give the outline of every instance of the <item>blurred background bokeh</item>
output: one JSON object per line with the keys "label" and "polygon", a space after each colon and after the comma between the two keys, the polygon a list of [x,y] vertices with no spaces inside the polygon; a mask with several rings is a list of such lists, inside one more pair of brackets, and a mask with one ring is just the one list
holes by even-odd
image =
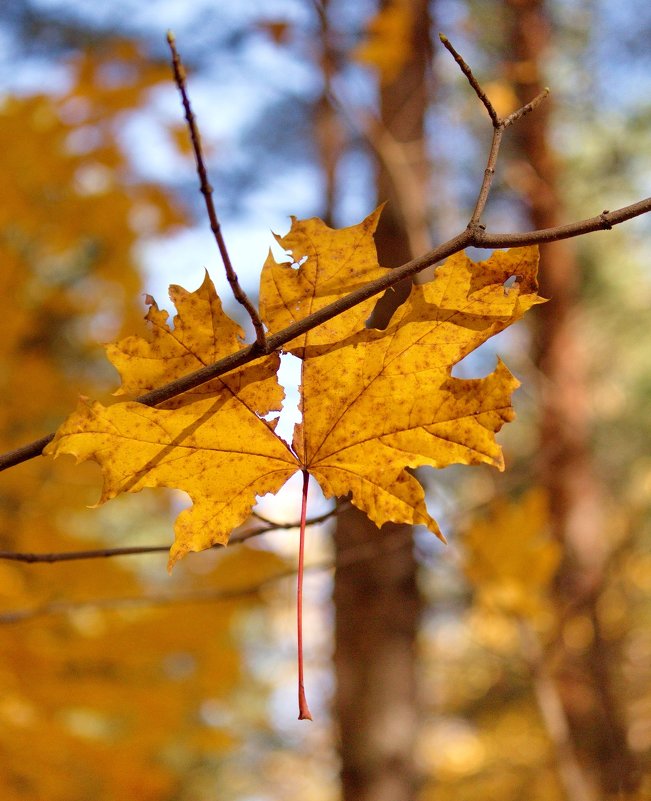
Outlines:
{"label": "blurred background bokeh", "polygon": [[[519,417],[501,433],[507,471],[462,467],[418,474],[450,544],[400,525],[376,528],[342,502],[337,515],[309,530],[306,617],[307,689],[315,723],[296,722],[294,604],[296,529],[276,530],[225,550],[189,556],[168,577],[165,553],[31,565],[0,559],[0,786],[7,801],[478,801],[631,801],[651,796],[651,220],[641,218],[609,231],[544,247],[540,287],[550,302],[455,368],[456,375],[479,376],[493,369],[498,353],[523,383],[514,400]],[[15,0],[0,4],[0,226],[2,451],[54,430],[82,393],[108,402],[118,383],[101,344],[140,329],[146,291],[165,309],[168,282],[196,289],[208,267],[229,313],[238,318],[205,217],[164,38],[172,27],[188,70],[190,92],[207,152],[217,208],[234,265],[252,297],[273,232],[286,233],[290,216],[319,216],[333,226],[351,225],[388,200],[376,240],[382,265],[397,266],[465,228],[482,178],[491,132],[488,116],[436,35],[443,30],[473,67],[500,114],[509,113],[549,85],[551,99],[507,132],[484,222],[491,231],[528,230],[586,218],[645,197],[651,184],[651,6],[643,0],[615,4],[602,0],[334,0],[176,1]],[[97,468],[38,458],[0,476],[0,547],[5,554],[170,544],[173,516],[188,499],[172,492],[147,492],[89,510],[100,492]],[[260,499],[259,514],[283,524],[297,520],[299,486],[291,482],[278,497]],[[373,323],[382,326],[408,289],[383,297]],[[291,359],[284,362],[289,422],[297,395]],[[334,509],[312,489],[310,515]]]}

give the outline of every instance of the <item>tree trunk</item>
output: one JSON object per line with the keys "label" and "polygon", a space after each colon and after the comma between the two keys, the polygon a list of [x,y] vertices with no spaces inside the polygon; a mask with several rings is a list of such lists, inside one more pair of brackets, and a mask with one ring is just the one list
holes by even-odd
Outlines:
{"label": "tree trunk", "polygon": [[[335,536],[337,558],[334,597],[336,613],[336,634],[335,668],[337,681],[336,710],[339,724],[342,794],[343,801],[413,801],[417,788],[417,773],[413,758],[418,718],[416,683],[416,639],[421,604],[416,579],[416,566],[409,527],[388,524],[379,529],[353,507],[340,511]],[[362,554],[362,559],[350,559],[349,555]]]}
{"label": "tree trunk", "polygon": [[[639,781],[635,761],[627,745],[624,721],[612,685],[613,645],[602,637],[596,605],[604,579],[604,570],[608,556],[604,527],[603,488],[595,476],[590,449],[589,389],[586,377],[586,352],[576,329],[580,298],[580,272],[572,243],[561,241],[541,246],[541,294],[552,300],[538,309],[533,354],[542,376],[537,479],[549,494],[553,532],[565,547],[566,554],[555,589],[559,616],[569,613],[591,629],[591,641],[582,648],[567,649],[559,642],[561,658],[556,677],[576,750],[596,799],[636,791]],[[524,192],[534,228],[554,227],[565,220],[557,180],[557,164],[548,142],[550,107],[548,101],[513,127],[513,137],[517,137],[522,157],[517,174],[523,176]],[[508,70],[521,104],[532,99],[544,87],[539,74],[550,35],[550,25],[543,0],[507,0],[511,25]]]}
{"label": "tree trunk", "polygon": [[[341,511],[335,534],[337,566],[334,591],[336,618],[335,634],[336,712],[339,721],[342,801],[414,801],[419,781],[414,756],[418,719],[416,664],[416,643],[421,605],[410,527],[388,524],[379,529],[354,507]],[[391,268],[428,249],[427,216],[427,157],[424,142],[424,117],[428,99],[427,80],[431,67],[428,4],[423,0],[411,0],[413,42],[409,57],[395,80],[381,88],[379,124],[368,136],[378,157],[377,192],[379,201],[390,200],[382,215],[375,239],[381,264]],[[380,301],[370,324],[384,328],[397,305],[406,298],[410,285],[389,293]],[[361,548],[365,559],[351,559]]]}

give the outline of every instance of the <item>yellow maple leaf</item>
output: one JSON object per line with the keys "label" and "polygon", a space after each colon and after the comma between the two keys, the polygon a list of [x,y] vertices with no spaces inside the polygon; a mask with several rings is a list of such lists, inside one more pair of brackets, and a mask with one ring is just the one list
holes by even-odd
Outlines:
{"label": "yellow maple leaf", "polygon": [[[495,254],[478,265],[459,253],[437,269],[433,282],[414,287],[408,300],[397,310],[385,331],[363,327],[375,301],[370,299],[291,341],[285,349],[302,359],[301,394],[302,420],[295,428],[291,447],[275,433],[275,422],[264,418],[281,407],[282,391],[276,379],[278,355],[263,357],[168,403],[166,408],[152,408],[133,402],[106,407],[84,400],[59,430],[47,453],[72,453],[78,460],[93,459],[101,465],[104,481],[101,502],[123,492],[157,486],[176,487],[189,493],[194,506],[179,515],[170,565],[186,553],[226,542],[230,531],[247,517],[257,495],[276,491],[298,470],[312,474],[327,496],[351,494],[352,501],[378,525],[388,521],[425,524],[440,537],[438,526],[426,510],[423,489],[407,469],[427,465],[439,468],[457,462],[469,464],[489,463],[503,469],[502,453],[493,436],[513,415],[509,396],[519,384],[502,363],[485,379],[452,378],[451,367],[492,335],[512,324],[536,302],[537,249],[525,248]],[[293,264],[278,264],[269,256],[261,277],[261,315],[269,330],[278,331],[386,272],[378,265],[373,238],[379,209],[358,225],[335,231],[317,219],[294,221],[288,235],[276,239],[292,256]],[[123,376],[123,392],[137,392],[157,386],[237,349],[240,329],[224,315],[209,277],[193,294],[174,286],[171,293],[178,312],[172,329],[152,299],[147,317],[152,327],[149,339],[129,338],[108,351]],[[503,284],[515,275],[518,281],[508,289]]]}

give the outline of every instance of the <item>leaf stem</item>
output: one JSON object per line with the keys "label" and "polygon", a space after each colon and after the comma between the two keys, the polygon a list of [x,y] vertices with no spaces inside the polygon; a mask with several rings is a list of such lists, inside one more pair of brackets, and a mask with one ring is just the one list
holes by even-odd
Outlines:
{"label": "leaf stem", "polygon": [[304,550],[309,474],[307,470],[303,470],[303,481],[301,515],[299,542],[299,552],[297,582],[297,637],[298,659],[298,688],[299,720],[313,720],[308,706],[304,688],[304,681],[302,615],[304,556]]}

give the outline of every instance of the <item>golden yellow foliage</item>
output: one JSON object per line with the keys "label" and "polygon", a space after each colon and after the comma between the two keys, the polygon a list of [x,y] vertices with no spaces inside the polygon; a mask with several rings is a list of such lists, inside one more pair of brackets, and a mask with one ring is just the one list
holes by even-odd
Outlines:
{"label": "golden yellow foliage", "polygon": [[560,562],[562,546],[550,536],[548,501],[542,490],[532,489],[517,502],[509,502],[502,498],[495,500],[486,518],[475,520],[464,536],[466,555],[464,569],[476,592],[481,603],[492,610],[524,617],[534,616],[541,611],[546,593]]}
{"label": "golden yellow foliage", "polygon": [[[162,591],[135,571],[143,567],[123,559],[99,559],[82,568],[79,562],[63,562],[50,566],[0,562],[0,787],[5,801],[60,801],[133,799],[159,801],[175,794],[181,772],[194,762],[233,747],[224,723],[201,716],[205,704],[228,705],[241,680],[241,660],[233,631],[238,615],[255,601],[190,604],[119,606],[124,598],[140,599]],[[3,449],[43,434],[68,411],[82,387],[100,397],[110,381],[107,365],[98,362],[98,340],[119,336],[124,327],[132,327],[140,284],[136,246],[147,234],[165,234],[184,218],[166,193],[141,180],[118,136],[130,112],[146,106],[149,90],[170,78],[168,66],[148,67],[133,47],[124,43],[70,60],[70,87],[64,96],[37,95],[5,98],[0,106],[0,157],[3,179],[0,208],[0,292],[3,298],[0,428]],[[165,520],[165,508],[146,498],[138,511],[114,508],[87,533],[95,471],[37,458],[3,473],[0,507],[0,549],[14,551],[72,551],[106,547],[107,530],[128,533],[134,545],[156,535],[156,525]],[[278,572],[280,559],[244,547],[225,554],[195,575],[190,559],[164,589],[171,596],[191,582],[196,591],[214,592],[214,587],[245,588]]]}
{"label": "golden yellow foliage", "polygon": [[[169,798],[178,781],[177,766],[232,748],[234,741],[224,724],[215,723],[201,713],[206,707],[227,706],[240,681],[240,654],[232,633],[234,622],[257,597],[203,604],[139,604],[102,608],[99,600],[142,595],[136,577],[113,562],[101,559],[85,572],[76,564],[47,567],[48,571],[63,569],[65,576],[51,578],[51,598],[61,593],[59,579],[65,581],[68,599],[91,598],[91,603],[47,619],[36,617],[17,626],[1,626],[3,657],[0,669],[2,696],[0,703],[0,770],[4,798],[61,801],[91,797],[100,801],[128,798],[151,800]],[[273,554],[242,548],[225,553],[206,571],[191,576],[194,591],[248,588],[278,572],[282,563]],[[8,603],[14,608],[30,596],[14,594]],[[80,591],[79,573],[86,574],[90,591]]]}
{"label": "golden yellow foliage", "polygon": [[412,53],[413,10],[406,0],[390,0],[368,23],[364,38],[351,54],[353,58],[377,71],[382,85],[388,84],[395,80]]}
{"label": "golden yellow foliage", "polygon": [[[275,421],[265,418],[279,408],[283,393],[276,380],[277,355],[261,358],[167,404],[167,408],[150,408],[132,401],[106,407],[83,400],[61,427],[47,451],[50,455],[72,454],[80,461],[91,459],[100,464],[105,482],[100,501],[148,487],[163,486],[183,489],[192,497],[193,507],[178,517],[170,565],[186,553],[226,542],[231,530],[247,518],[257,495],[276,491],[298,470],[307,471],[318,481],[327,497],[351,494],[352,502],[378,525],[388,521],[423,524],[441,536],[425,505],[423,488],[407,470],[426,465],[439,468],[455,463],[504,465],[494,434],[514,416],[509,397],[519,384],[500,361],[494,372],[482,379],[452,378],[451,367],[494,334],[518,320],[539,299],[536,293],[537,250],[526,248],[496,253],[477,265],[460,253],[437,269],[433,282],[413,287],[410,297],[396,312],[385,331],[363,327],[374,301],[370,299],[291,341],[286,349],[301,359],[301,423],[296,425],[291,447],[275,433]],[[290,233],[277,241],[294,259],[293,265],[266,260],[261,279],[261,314],[271,332],[301,319],[385,271],[378,265],[373,239],[379,209],[358,225],[335,231],[317,219],[293,221]],[[151,298],[147,318],[152,327],[148,339],[129,338],[108,351],[123,377],[123,392],[138,392],[161,384],[236,349],[240,330],[224,314],[209,278],[192,294],[173,286],[171,294],[177,308],[173,329]],[[514,275],[519,280],[509,289],[503,284]]]}

